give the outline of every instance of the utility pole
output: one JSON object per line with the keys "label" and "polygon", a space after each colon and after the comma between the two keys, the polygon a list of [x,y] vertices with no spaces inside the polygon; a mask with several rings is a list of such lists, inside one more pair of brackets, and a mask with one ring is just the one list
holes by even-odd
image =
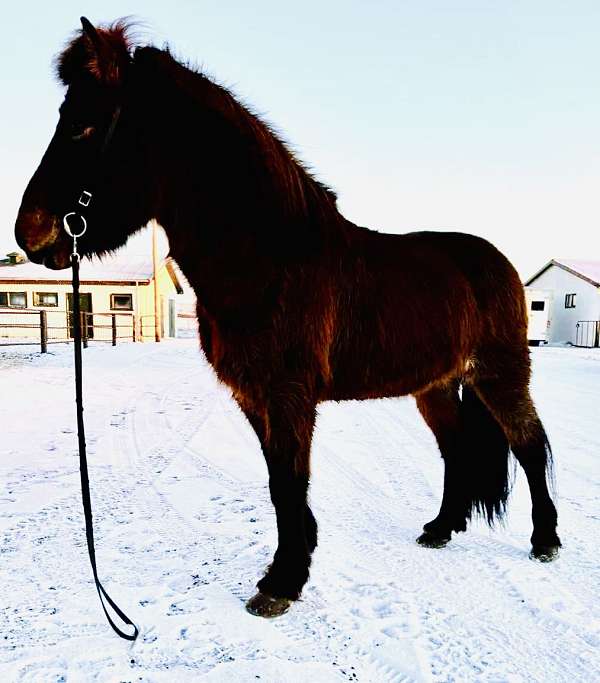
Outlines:
{"label": "utility pole", "polygon": [[158,228],[156,220],[152,220],[152,248],[153,270],[154,294],[154,308],[155,330],[155,342],[161,342],[161,330],[160,307],[158,284],[158,253],[157,234]]}

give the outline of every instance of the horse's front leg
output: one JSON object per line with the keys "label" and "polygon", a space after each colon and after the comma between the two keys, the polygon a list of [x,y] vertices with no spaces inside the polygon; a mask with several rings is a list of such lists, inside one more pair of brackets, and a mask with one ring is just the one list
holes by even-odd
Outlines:
{"label": "horse's front leg", "polygon": [[268,407],[262,415],[246,413],[259,438],[268,468],[270,494],[276,513],[278,536],[278,546],[272,563],[257,586],[260,591],[246,603],[248,611],[258,616],[275,617],[286,612],[292,601],[298,599],[308,578],[312,552],[317,544],[317,525],[307,502],[310,468],[310,447],[315,419],[315,404],[281,395],[281,404]]}

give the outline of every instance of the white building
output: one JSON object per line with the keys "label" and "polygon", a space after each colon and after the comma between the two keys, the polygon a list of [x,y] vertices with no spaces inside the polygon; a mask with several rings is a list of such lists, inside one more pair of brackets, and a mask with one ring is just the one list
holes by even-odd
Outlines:
{"label": "white building", "polygon": [[548,319],[548,342],[553,343],[570,343],[581,346],[600,346],[600,261],[556,259],[546,264],[543,268],[525,282],[526,291],[529,291],[528,302],[533,311],[540,307],[544,297],[550,308]]}

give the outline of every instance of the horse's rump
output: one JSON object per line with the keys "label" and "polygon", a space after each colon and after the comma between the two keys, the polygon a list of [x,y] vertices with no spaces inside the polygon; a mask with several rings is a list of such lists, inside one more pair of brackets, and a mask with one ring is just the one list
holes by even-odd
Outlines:
{"label": "horse's rump", "polygon": [[[474,360],[482,346],[507,337],[523,324],[523,293],[518,277],[505,257],[485,240],[466,234],[424,232],[393,236],[360,229],[354,244],[350,246],[349,266],[344,270],[336,346],[332,353],[333,382],[330,396],[335,399],[406,395],[451,376],[459,376]],[[494,285],[503,281],[502,288]]]}

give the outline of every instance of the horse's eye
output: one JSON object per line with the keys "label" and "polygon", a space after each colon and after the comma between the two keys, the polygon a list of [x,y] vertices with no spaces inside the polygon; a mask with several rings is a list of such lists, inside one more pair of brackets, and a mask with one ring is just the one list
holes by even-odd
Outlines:
{"label": "horse's eye", "polygon": [[71,136],[74,141],[78,141],[84,139],[86,139],[92,136],[95,130],[94,126],[89,126],[83,123],[79,122],[75,122],[71,124],[70,131]]}

